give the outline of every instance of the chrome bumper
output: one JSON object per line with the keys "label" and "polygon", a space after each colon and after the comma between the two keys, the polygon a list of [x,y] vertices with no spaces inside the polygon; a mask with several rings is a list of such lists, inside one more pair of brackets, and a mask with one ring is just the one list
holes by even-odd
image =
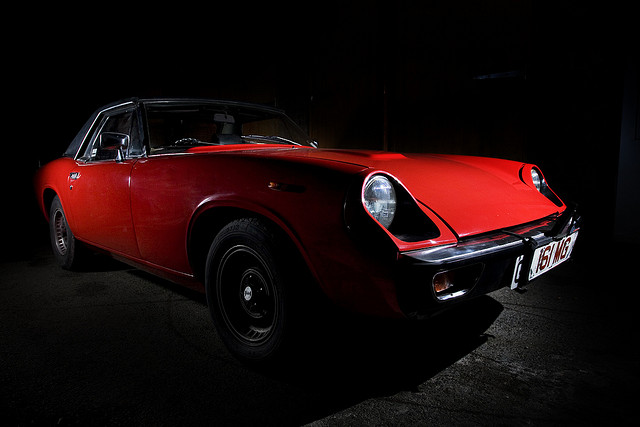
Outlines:
{"label": "chrome bumper", "polygon": [[536,222],[506,229],[484,235],[462,240],[456,244],[433,247],[414,251],[403,252],[400,256],[407,257],[425,265],[436,266],[467,262],[503,253],[515,253],[545,245],[555,240],[559,240],[576,231],[580,228],[581,219],[575,207],[567,208],[563,214],[559,216],[549,217]]}
{"label": "chrome bumper", "polygon": [[[523,265],[530,265],[535,249],[554,241],[558,241],[580,229],[581,219],[575,208],[571,207],[566,209],[562,215],[555,215],[530,223],[460,240],[457,244],[438,246],[420,250],[401,252],[399,259],[400,280],[397,290],[403,311],[412,317],[435,311],[452,302],[471,298],[485,294],[509,285],[521,287],[527,284],[529,276],[515,269],[516,259],[521,258]],[[461,272],[475,272],[466,274],[469,282],[452,289],[456,292],[444,296],[436,295],[432,288],[437,276],[448,271],[456,271],[459,278]]]}

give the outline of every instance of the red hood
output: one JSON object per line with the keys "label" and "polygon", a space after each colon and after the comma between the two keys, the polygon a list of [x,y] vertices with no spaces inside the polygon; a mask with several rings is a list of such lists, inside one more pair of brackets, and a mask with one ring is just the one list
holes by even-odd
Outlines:
{"label": "red hood", "polygon": [[464,156],[413,154],[404,154],[383,152],[340,150],[318,150],[305,152],[308,157],[356,164],[387,172],[399,179],[416,199],[428,207],[448,223],[460,237],[512,226],[536,220],[562,210],[543,195],[520,180],[519,173],[524,163],[505,160]]}

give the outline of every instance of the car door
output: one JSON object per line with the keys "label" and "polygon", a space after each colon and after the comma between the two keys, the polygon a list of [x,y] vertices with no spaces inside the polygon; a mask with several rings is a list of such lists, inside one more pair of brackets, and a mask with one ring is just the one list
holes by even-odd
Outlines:
{"label": "car door", "polygon": [[138,258],[139,254],[131,213],[130,192],[130,177],[133,166],[143,153],[137,111],[134,105],[122,110],[110,111],[99,119],[75,162],[75,166],[69,175],[69,198],[75,225],[74,232],[79,239],[110,251]]}

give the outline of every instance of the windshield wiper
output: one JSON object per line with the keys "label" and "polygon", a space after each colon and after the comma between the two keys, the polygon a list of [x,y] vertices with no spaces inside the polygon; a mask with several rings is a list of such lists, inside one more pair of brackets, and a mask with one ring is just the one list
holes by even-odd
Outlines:
{"label": "windshield wiper", "polygon": [[271,135],[267,136],[263,135],[243,135],[243,138],[258,140],[264,140],[272,142],[274,141],[281,144],[288,145],[295,145],[299,146],[303,144],[275,135]]}

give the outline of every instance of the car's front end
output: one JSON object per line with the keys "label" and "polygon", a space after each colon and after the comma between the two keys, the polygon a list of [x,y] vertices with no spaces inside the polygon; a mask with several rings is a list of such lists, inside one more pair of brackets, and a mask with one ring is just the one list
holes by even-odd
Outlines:
{"label": "car's front end", "polygon": [[358,153],[320,150],[311,155],[327,159],[362,163],[369,166],[356,177],[346,197],[344,208],[344,224],[361,257],[348,256],[339,269],[343,275],[354,264],[364,275],[350,274],[341,286],[347,290],[335,291],[335,299],[352,309],[372,313],[383,311],[380,300],[387,301],[387,314],[414,317],[429,316],[458,302],[491,292],[502,287],[522,288],[531,280],[569,258],[580,227],[580,218],[575,208],[566,206],[548,186],[540,170],[534,165],[502,160],[455,156],[412,156],[393,153]]}
{"label": "car's front end", "polygon": [[398,292],[399,304],[408,316],[425,316],[437,311],[449,302],[471,298],[508,286],[513,289],[522,288],[531,280],[570,258],[580,226],[580,218],[575,208],[565,210],[562,215],[554,215],[529,223],[462,239],[456,244],[439,246],[400,253],[398,265]]}

